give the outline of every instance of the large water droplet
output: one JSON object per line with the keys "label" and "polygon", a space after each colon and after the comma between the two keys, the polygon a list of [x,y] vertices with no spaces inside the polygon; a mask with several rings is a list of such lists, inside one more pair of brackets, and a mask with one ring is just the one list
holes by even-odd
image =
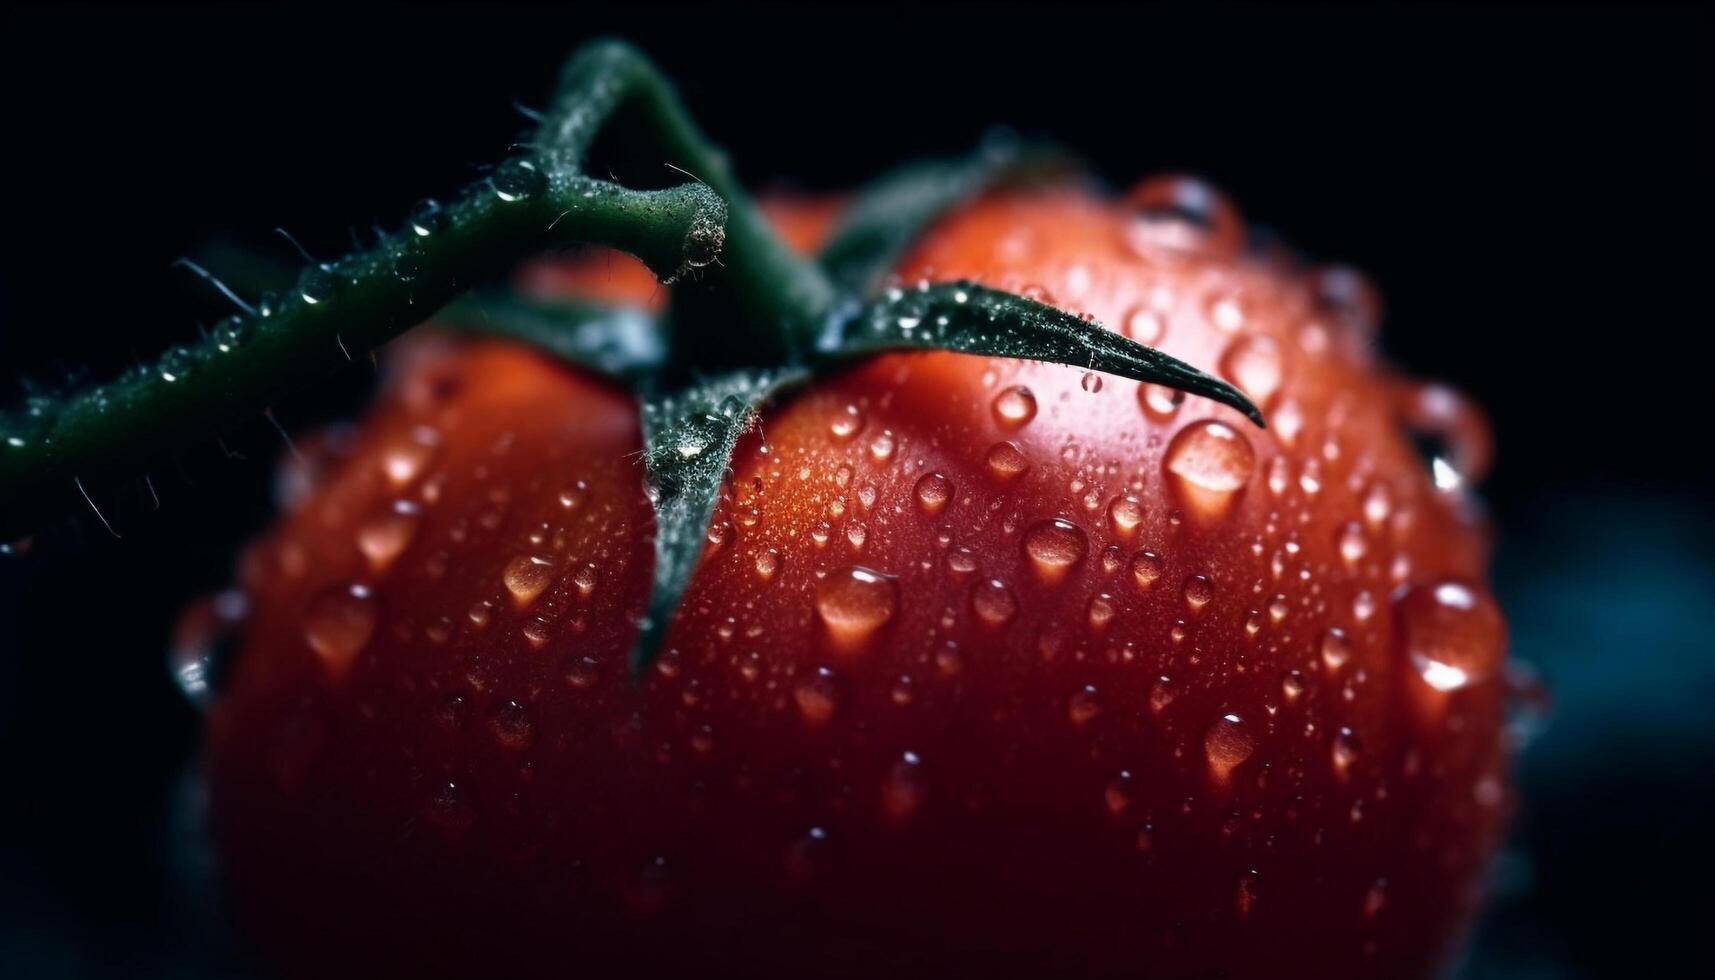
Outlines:
{"label": "large water droplet", "polygon": [[1220,361],[1220,368],[1223,375],[1250,396],[1258,406],[1266,409],[1280,389],[1285,376],[1285,356],[1279,344],[1267,334],[1252,334],[1235,339],[1227,348]]}
{"label": "large water droplet", "polygon": [[1229,713],[1218,717],[1205,733],[1203,744],[1211,776],[1219,783],[1224,784],[1229,781],[1233,769],[1247,760],[1255,750],[1255,737],[1238,714]]}
{"label": "large water droplet", "polygon": [[915,485],[915,496],[918,507],[926,516],[937,516],[946,506],[954,491],[952,481],[941,473],[931,472],[920,478]]}
{"label": "large water droplet", "polygon": [[1432,689],[1445,694],[1488,679],[1502,661],[1505,628],[1497,605],[1482,589],[1454,580],[1408,586],[1397,593],[1393,601],[1398,642],[1415,673]]}
{"label": "large water droplet", "polygon": [[825,667],[821,667],[809,678],[798,685],[794,690],[794,700],[804,721],[813,726],[820,726],[827,723],[833,716],[838,706],[838,692],[833,672]]}
{"label": "large water droplet", "polygon": [[1173,438],[1165,457],[1165,465],[1176,487],[1195,512],[1206,517],[1217,517],[1226,514],[1238,494],[1248,483],[1255,469],[1255,456],[1251,446],[1244,436],[1229,426],[1215,420],[1202,420],[1186,426]]}
{"label": "large water droplet", "polygon": [[993,445],[986,454],[985,461],[990,474],[1001,481],[1009,481],[1021,475],[1031,467],[1029,462],[1017,445],[1010,442],[1000,442]]}
{"label": "large water droplet", "polygon": [[495,194],[501,201],[510,203],[527,200],[540,194],[547,188],[547,178],[535,161],[525,158],[512,158],[501,163],[489,178]]}
{"label": "large water droplet", "polygon": [[521,608],[530,605],[552,583],[556,568],[550,558],[537,555],[519,555],[509,562],[502,573],[503,583],[517,606]]}
{"label": "large water droplet", "polygon": [[373,634],[379,617],[378,603],[369,588],[360,583],[330,588],[312,602],[306,614],[304,637],[306,642],[336,676],[343,676],[359,652],[366,646]]}
{"label": "large water droplet", "polygon": [[1088,544],[1085,532],[1070,521],[1060,518],[1053,518],[1033,524],[1023,537],[1023,549],[1032,570],[1039,580],[1048,583],[1056,583],[1064,579],[1067,574],[1087,556]]}
{"label": "large water droplet", "polygon": [[386,568],[408,547],[416,534],[421,521],[421,509],[415,502],[403,499],[395,501],[365,522],[357,532],[357,547],[368,560],[372,570],[378,571]]}
{"label": "large water droplet", "polygon": [[1017,601],[1010,589],[999,579],[990,579],[977,583],[973,588],[971,599],[972,609],[980,621],[991,627],[1003,626],[1017,614]]}
{"label": "large water droplet", "polygon": [[816,586],[816,609],[828,632],[837,645],[850,648],[862,645],[871,635],[891,620],[898,606],[898,589],[895,577],[860,566],[847,566],[827,573]]}
{"label": "large water droplet", "polygon": [[1005,428],[1014,429],[1022,427],[1034,419],[1037,412],[1037,401],[1030,389],[1023,386],[1011,386],[1000,391],[995,397],[991,405],[992,413],[997,423]]}
{"label": "large water droplet", "polygon": [[840,441],[848,441],[857,435],[863,428],[865,420],[863,410],[854,404],[847,404],[833,414],[829,424],[830,434]]}
{"label": "large water droplet", "polygon": [[1144,257],[1157,260],[1187,253],[1207,253],[1223,256],[1234,255],[1242,246],[1244,234],[1242,220],[1234,206],[1209,184],[1191,177],[1168,175],[1145,180],[1128,192],[1124,201],[1135,210],[1135,217],[1127,229],[1126,238],[1131,247]]}

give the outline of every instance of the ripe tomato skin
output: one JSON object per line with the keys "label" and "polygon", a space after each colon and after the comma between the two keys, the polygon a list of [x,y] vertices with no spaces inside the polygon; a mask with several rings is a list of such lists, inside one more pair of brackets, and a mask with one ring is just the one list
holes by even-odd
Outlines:
{"label": "ripe tomato skin", "polygon": [[288,973],[571,974],[1145,976],[1392,976],[1432,974],[1467,916],[1505,809],[1501,621],[1482,587],[1485,546],[1456,495],[1435,490],[1395,418],[1416,392],[1368,362],[1359,305],[1316,303],[1308,282],[1273,262],[1239,257],[1230,223],[1203,235],[1140,223],[1133,209],[1062,190],[988,199],[945,219],[901,266],[901,279],[973,277],[1085,312],[1246,386],[1272,423],[1258,431],[1228,409],[1061,367],[937,354],[883,356],[788,399],[742,442],[706,555],[660,660],[635,684],[622,666],[651,566],[635,413],[622,394],[504,344],[418,345],[342,460],[245,559],[243,579],[256,611],[236,674],[209,721],[217,826],[240,916],[268,958]]}

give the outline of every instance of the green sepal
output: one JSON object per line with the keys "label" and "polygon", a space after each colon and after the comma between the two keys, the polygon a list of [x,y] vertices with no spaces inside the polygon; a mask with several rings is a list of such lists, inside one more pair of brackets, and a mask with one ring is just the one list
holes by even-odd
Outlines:
{"label": "green sepal", "polygon": [[638,675],[654,660],[704,550],[710,523],[738,441],[754,422],[759,406],[773,395],[808,378],[804,370],[787,368],[738,371],[702,380],[670,392],[642,398],[641,411],[647,491],[656,516],[655,559],[651,590],[630,663]]}
{"label": "green sepal", "polygon": [[905,289],[891,289],[852,315],[832,320],[817,345],[817,357],[824,362],[842,362],[892,350],[929,349],[1053,362],[1163,385],[1208,398],[1237,409],[1260,427],[1266,424],[1259,409],[1237,388],[1184,362],[1107,329],[1100,324],[1023,297],[962,281]]}

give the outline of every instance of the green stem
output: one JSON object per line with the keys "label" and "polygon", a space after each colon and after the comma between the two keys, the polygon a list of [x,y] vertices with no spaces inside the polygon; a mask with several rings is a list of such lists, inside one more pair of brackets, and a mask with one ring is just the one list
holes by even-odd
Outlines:
{"label": "green stem", "polygon": [[376,249],[305,271],[295,291],[276,309],[227,321],[197,345],[170,350],[154,364],[135,368],[113,383],[33,407],[29,415],[0,422],[0,541],[26,534],[55,518],[76,495],[76,482],[137,473],[160,457],[213,437],[264,410],[291,389],[325,375],[421,321],[467,288],[548,247],[593,242],[629,251],[667,280],[709,262],[719,251],[726,204],[705,185],[686,184],[660,191],[635,191],[585,177],[550,157],[536,163],[510,162],[444,210],[420,211],[400,237]]}
{"label": "green stem", "polygon": [[681,344],[704,356],[691,358],[704,366],[733,361],[733,350],[742,348],[749,363],[776,363],[800,348],[801,339],[815,334],[836,302],[835,286],[814,264],[796,255],[773,230],[736,177],[726,155],[714,147],[697,128],[664,75],[636,49],[619,41],[603,41],[587,46],[566,65],[559,86],[559,94],[540,127],[540,142],[579,159],[585,158],[598,132],[613,117],[628,112],[639,116],[639,131],[649,143],[642,151],[658,154],[663,164],[711,187],[727,203],[726,242],[717,264],[703,273],[739,315],[719,318],[728,332],[719,336],[691,335]]}

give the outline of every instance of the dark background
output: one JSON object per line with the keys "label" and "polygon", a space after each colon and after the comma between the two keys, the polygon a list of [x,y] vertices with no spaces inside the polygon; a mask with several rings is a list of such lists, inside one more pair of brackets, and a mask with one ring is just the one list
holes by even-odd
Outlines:
{"label": "dark background", "polygon": [[[1385,348],[1415,373],[1453,381],[1488,407],[1499,433],[1499,464],[1484,489],[1501,530],[1495,575],[1519,657],[1538,666],[1556,695],[1552,720],[1521,762],[1525,805],[1476,943],[1458,970],[1463,977],[1584,977],[1645,965],[1710,970],[1712,766],[1715,761],[1715,532],[1708,425],[1711,258],[1711,18],[1690,8],[1115,8],[1056,6],[919,9],[581,10],[574,15],[521,9],[8,9],[0,26],[5,115],[0,154],[0,384],[83,369],[106,376],[223,312],[171,259],[222,238],[290,257],[269,230],[282,223],[321,256],[344,250],[350,225],[394,224],[416,197],[460,187],[521,128],[511,103],[539,104],[563,55],[591,33],[620,33],[640,41],[682,83],[689,106],[751,181],[839,189],[915,155],[964,151],[997,121],[1077,147],[1115,184],[1164,168],[1199,171],[1230,191],[1251,219],[1279,229],[1307,253],[1364,267],[1386,294]],[[267,520],[277,435],[254,423],[227,440],[239,460],[208,450],[153,472],[160,508],[136,485],[92,488],[125,539],[117,542],[86,515],[0,569],[0,974],[112,976],[221,970],[231,963],[179,868],[200,858],[174,828],[192,790],[197,718],[169,681],[162,657],[173,614],[192,595],[225,584],[236,544]],[[355,407],[370,374],[361,363],[325,397],[280,406],[289,427]]]}

